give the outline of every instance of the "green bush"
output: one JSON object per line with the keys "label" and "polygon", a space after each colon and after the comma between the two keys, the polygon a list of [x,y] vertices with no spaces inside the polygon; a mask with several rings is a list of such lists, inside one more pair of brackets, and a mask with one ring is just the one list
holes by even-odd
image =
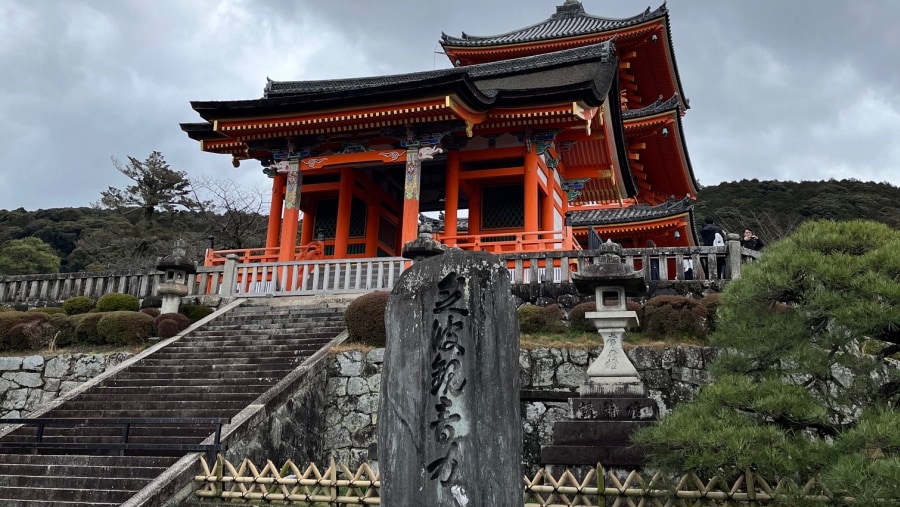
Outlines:
{"label": "green bush", "polygon": [[179,313],[186,316],[190,321],[190,323],[194,323],[215,312],[212,308],[202,305],[184,304],[179,307]]}
{"label": "green bush", "polygon": [[577,305],[571,310],[568,316],[569,324],[571,330],[579,332],[592,332],[596,331],[596,328],[591,321],[585,318],[585,313],[596,311],[596,306],[595,302],[585,302]]}
{"label": "green bush", "polygon": [[26,327],[29,323],[36,322],[45,322],[50,318],[47,314],[40,312],[24,312],[14,311],[0,313],[0,350],[22,350],[29,347],[28,334]]}
{"label": "green bush", "polygon": [[127,311],[137,312],[140,308],[139,301],[137,297],[121,293],[109,293],[99,298],[96,305],[96,309],[100,312]]}
{"label": "green bush", "polygon": [[384,291],[379,291],[362,295],[350,303],[344,313],[344,320],[348,333],[348,342],[358,342],[380,347],[386,346],[385,310],[391,293]]}
{"label": "green bush", "polygon": [[541,307],[533,305],[527,304],[518,309],[520,332],[526,334],[555,333],[564,333],[566,328],[562,321],[565,316],[564,311],[556,304]]}
{"label": "green bush", "polygon": [[180,313],[165,313],[159,315],[154,318],[154,324],[157,329],[160,323],[166,320],[171,320],[175,322],[177,326],[177,330],[180,331],[187,329],[192,323],[188,317]]}
{"label": "green bush", "polygon": [[75,329],[75,324],[76,317],[59,314],[50,315],[48,322],[54,327],[54,336],[52,342],[56,348],[65,347],[74,344],[76,340]]}
{"label": "green bush", "polygon": [[722,294],[720,293],[712,293],[703,297],[700,301],[706,311],[706,327],[709,333],[716,331],[717,317],[717,313],[720,305]]}
{"label": "green bush", "polygon": [[7,306],[0,305],[0,312],[8,312],[15,311],[15,309]]}
{"label": "green bush", "polygon": [[164,319],[156,323],[156,335],[164,339],[170,338],[178,334],[179,330],[180,331],[178,323],[173,319]]}
{"label": "green bush", "polygon": [[114,311],[103,314],[97,323],[97,332],[104,343],[112,345],[140,345],[153,335],[153,318],[138,311]]}
{"label": "green bush", "polygon": [[97,323],[104,315],[101,313],[92,312],[69,317],[75,322],[75,342],[81,344],[96,345],[100,345],[104,343],[99,334],[97,328]]}
{"label": "green bush", "polygon": [[644,334],[647,338],[660,340],[671,339],[694,339],[705,340],[707,334],[706,321],[706,307],[698,300],[682,296],[666,296],[653,297],[644,304],[642,314],[642,327]]}
{"label": "green bush", "polygon": [[94,308],[94,302],[91,298],[84,296],[76,296],[66,299],[63,303],[63,309],[67,315],[74,315],[86,313]]}
{"label": "green bush", "polygon": [[35,308],[27,310],[30,312],[37,312],[44,313],[49,315],[56,314],[66,314],[66,312],[63,308],[57,307],[45,307],[41,308]]}

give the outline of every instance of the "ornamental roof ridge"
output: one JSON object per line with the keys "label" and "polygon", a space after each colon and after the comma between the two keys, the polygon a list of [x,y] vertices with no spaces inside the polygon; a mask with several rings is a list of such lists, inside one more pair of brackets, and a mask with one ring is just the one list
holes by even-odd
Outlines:
{"label": "ornamental roof ridge", "polygon": [[[267,78],[263,99],[279,97],[311,95],[326,92],[337,92],[417,82],[427,79],[437,79],[450,76],[467,76],[474,80],[488,79],[515,74],[540,68],[561,66],[598,57],[603,64],[609,61],[615,56],[615,40],[611,39],[600,43],[547,53],[467,66],[399,74],[380,76],[310,81],[277,81]],[[484,95],[491,96],[496,90],[480,90]]]}
{"label": "ornamental roof ridge", "polygon": [[621,111],[623,120],[634,119],[680,109],[679,95],[675,92],[669,99],[663,100],[662,95],[653,103],[639,109],[629,109]]}
{"label": "ornamental roof ridge", "polygon": [[689,195],[681,199],[671,198],[666,202],[656,205],[637,204],[629,207],[586,210],[573,210],[571,217],[573,226],[606,225],[663,218],[681,214],[693,210],[693,202]]}
{"label": "ornamental roof ridge", "polygon": [[486,36],[477,36],[462,32],[460,37],[455,37],[442,32],[440,42],[442,46],[453,46],[482,47],[552,39],[611,31],[640,24],[650,20],[665,17],[669,11],[665,2],[655,9],[648,8],[639,14],[625,18],[612,18],[587,14],[579,1],[567,0],[562,6],[557,6],[555,14],[541,22],[505,33]]}

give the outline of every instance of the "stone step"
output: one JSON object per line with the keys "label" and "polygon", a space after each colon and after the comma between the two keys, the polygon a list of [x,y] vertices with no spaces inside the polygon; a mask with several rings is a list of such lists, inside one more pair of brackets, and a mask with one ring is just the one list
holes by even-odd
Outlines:
{"label": "stone step", "polygon": [[264,379],[244,379],[240,382],[228,383],[216,382],[212,382],[208,379],[194,379],[188,378],[170,379],[164,383],[155,383],[147,379],[137,378],[115,378],[104,381],[103,387],[134,387],[164,389],[207,387],[213,386],[225,389],[231,389],[235,386],[240,386],[247,389],[268,389],[276,381],[283,377],[276,379],[268,378]]}
{"label": "stone step", "polygon": [[[129,442],[133,438],[139,438],[143,441],[156,438],[170,438],[166,435],[177,434],[179,438],[200,442],[214,433],[214,427],[209,425],[134,425],[129,428]],[[77,426],[48,426],[44,428],[43,438],[73,438],[87,436],[94,438],[110,438],[115,437],[121,440],[124,430],[122,425],[81,425]],[[27,425],[13,431],[8,435],[14,435],[16,441],[34,441],[37,429],[33,426]],[[7,441],[13,441],[11,436]]]}
{"label": "stone step", "polygon": [[254,363],[242,363],[220,362],[216,364],[183,364],[171,363],[167,365],[134,365],[128,368],[126,374],[163,373],[175,375],[192,374],[196,373],[202,377],[209,373],[221,373],[256,372],[268,370],[277,370],[290,369],[299,362],[299,358],[258,358]]}
{"label": "stone step", "polygon": [[[253,386],[228,386],[205,384],[192,386],[133,386],[119,387],[104,385],[95,387],[79,395],[78,399],[84,396],[90,396],[96,399],[109,396],[113,397],[120,396],[150,395],[159,397],[184,396],[186,400],[195,399],[202,399],[206,397],[218,397],[222,396],[245,397],[256,396],[247,390]],[[266,386],[256,386],[261,392]]]}
{"label": "stone step", "polygon": [[224,336],[228,337],[239,336],[251,336],[256,337],[260,336],[271,337],[271,339],[296,337],[311,334],[322,336],[330,335],[335,336],[345,330],[345,326],[314,326],[298,328],[282,329],[274,330],[267,326],[261,326],[257,327],[246,327],[238,329],[232,329],[212,328],[193,332],[187,337],[178,342],[188,342],[205,339],[209,337],[215,337]]}
{"label": "stone step", "polygon": [[258,394],[242,389],[233,389],[226,391],[188,392],[178,389],[169,389],[157,388],[151,389],[129,388],[104,388],[92,389],[78,396],[76,402],[91,401],[114,401],[123,397],[134,398],[147,398],[162,401],[172,401],[176,400],[184,402],[218,401],[225,400],[241,400],[245,403],[252,401]]}
{"label": "stone step", "polygon": [[119,372],[114,378],[119,379],[143,378],[150,379],[178,379],[188,375],[198,379],[219,379],[252,378],[257,376],[268,377],[274,375],[281,375],[294,368],[289,365],[280,365],[276,363],[270,365],[263,361],[257,368],[245,370],[213,370],[194,367],[190,365],[184,366],[173,366],[165,368],[147,368],[148,371],[126,369]]}
{"label": "stone step", "polygon": [[[135,492],[141,489],[149,482],[149,478],[139,477],[116,477],[85,475],[79,470],[77,475],[66,475],[65,480],[55,476],[37,475],[26,475],[22,472],[18,472],[14,475],[0,475],[0,490],[7,488],[46,488],[59,487],[64,484],[67,488],[78,489],[109,490],[128,491]],[[104,476],[114,471],[118,476],[118,471],[107,470]]]}
{"label": "stone step", "polygon": [[120,505],[130,498],[140,489],[85,489],[61,487],[66,482],[58,483],[53,487],[48,487],[51,483],[37,487],[0,487],[0,504],[5,507],[22,506],[33,507],[31,501],[50,502],[43,505],[63,505],[57,502],[79,502],[85,505]]}
{"label": "stone step", "polygon": [[62,418],[224,418],[230,418],[237,414],[236,410],[219,409],[211,410],[199,410],[191,408],[171,409],[156,409],[150,408],[98,410],[93,409],[88,410],[73,408],[53,410],[53,417]]}
{"label": "stone step", "polygon": [[170,457],[144,456],[103,456],[81,455],[18,455],[0,454],[0,467],[22,465],[41,465],[74,469],[84,467],[119,468],[154,468],[167,469],[175,461]]}
{"label": "stone step", "polygon": [[110,400],[83,400],[79,398],[59,408],[66,410],[74,409],[85,410],[139,410],[143,409],[156,410],[172,410],[189,407],[198,410],[230,410],[243,408],[248,403],[243,400],[214,400],[210,401],[204,400],[196,401],[174,400],[163,400],[148,396],[143,398],[133,397],[116,401]]}
{"label": "stone step", "polygon": [[[173,361],[189,361],[196,364],[217,364],[225,362],[229,364],[250,364],[260,360],[264,356],[256,357],[249,357],[241,351],[231,351],[223,352],[217,350],[213,352],[193,353],[186,352],[172,353],[157,353],[134,364],[143,366],[152,365],[167,365]],[[286,359],[307,357],[309,350],[318,350],[308,346],[305,350],[285,348],[281,350],[267,350],[264,359],[275,359],[282,358]]]}

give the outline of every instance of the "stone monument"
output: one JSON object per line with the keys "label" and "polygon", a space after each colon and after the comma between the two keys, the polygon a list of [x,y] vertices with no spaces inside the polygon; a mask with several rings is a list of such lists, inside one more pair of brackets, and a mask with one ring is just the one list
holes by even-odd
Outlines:
{"label": "stone monument", "polygon": [[510,283],[506,265],[490,253],[449,250],[439,255],[422,259],[404,272],[393,289],[386,313],[387,336],[378,417],[378,456],[381,473],[381,503],[388,506],[521,507],[523,499],[521,463],[522,443],[519,395],[518,320],[510,294]]}
{"label": "stone monument", "polygon": [[179,239],[175,243],[172,254],[158,259],[156,268],[164,273],[164,279],[157,285],[157,291],[162,300],[161,313],[177,313],[179,308],[182,297],[187,296],[189,276],[196,273],[196,265],[185,256],[184,241]]}
{"label": "stone monument", "polygon": [[640,294],[646,291],[643,273],[634,271],[633,267],[623,262],[622,249],[620,245],[608,241],[600,246],[599,262],[588,266],[580,273],[573,273],[573,280],[579,292],[595,295],[596,311],[586,313],[585,317],[593,322],[604,341],[604,347],[598,358],[588,366],[585,382],[579,388],[580,397],[570,398],[570,418],[554,424],[553,445],[544,446],[541,451],[541,461],[548,465],[594,465],[598,463],[612,467],[630,467],[643,465],[643,456],[639,448],[629,445],[629,437],[638,428],[656,423],[660,412],[655,401],[647,396],[647,390],[634,366],[623,350],[622,345],[626,330],[639,324],[636,313],[626,309],[627,296]]}

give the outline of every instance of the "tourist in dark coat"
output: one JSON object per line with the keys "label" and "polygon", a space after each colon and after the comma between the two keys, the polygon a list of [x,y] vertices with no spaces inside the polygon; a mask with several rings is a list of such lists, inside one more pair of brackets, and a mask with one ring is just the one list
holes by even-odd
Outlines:
{"label": "tourist in dark coat", "polygon": [[715,237],[716,233],[721,234],[724,239],[725,233],[723,229],[714,223],[713,219],[710,217],[705,217],[705,225],[701,228],[700,233],[703,245],[706,246],[714,246]]}
{"label": "tourist in dark coat", "polygon": [[740,241],[742,247],[753,250],[757,251],[761,251],[765,246],[763,242],[757,236],[753,234],[751,230],[745,229],[743,236]]}
{"label": "tourist in dark coat", "polygon": [[[705,246],[715,246],[715,241],[717,235],[724,239],[725,237],[725,232],[722,228],[715,224],[711,217],[705,217],[705,225],[701,228],[700,233],[702,244]],[[710,278],[707,256],[703,256],[701,259],[701,267],[707,279]],[[721,267],[716,271],[721,272]],[[721,279],[721,274],[719,276]]]}

